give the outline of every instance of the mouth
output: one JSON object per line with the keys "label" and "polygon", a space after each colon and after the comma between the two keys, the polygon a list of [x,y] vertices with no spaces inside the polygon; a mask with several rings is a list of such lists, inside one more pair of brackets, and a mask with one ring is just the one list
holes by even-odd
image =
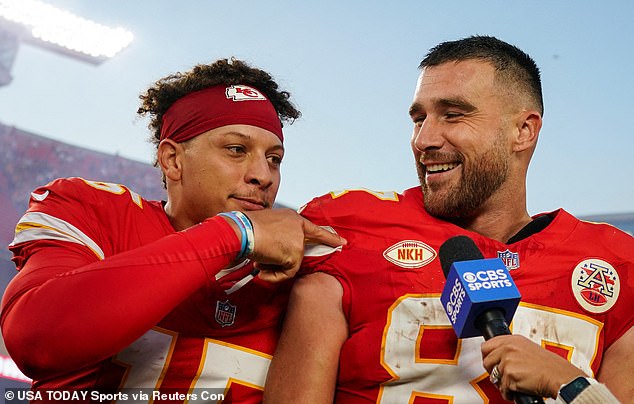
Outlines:
{"label": "mouth", "polygon": [[450,171],[459,166],[459,163],[433,163],[425,164],[421,162],[425,168],[427,174],[435,174]]}
{"label": "mouth", "polygon": [[268,203],[258,198],[248,197],[232,196],[233,199],[238,202],[238,203],[243,209],[248,211],[251,210],[261,210],[270,207]]}

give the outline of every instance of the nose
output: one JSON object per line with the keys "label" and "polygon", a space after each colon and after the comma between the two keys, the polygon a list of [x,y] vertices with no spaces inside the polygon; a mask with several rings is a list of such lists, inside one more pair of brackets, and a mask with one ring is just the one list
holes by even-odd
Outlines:
{"label": "nose", "polygon": [[275,174],[266,157],[266,156],[255,156],[249,161],[245,177],[245,181],[251,184],[256,185],[261,188],[265,189],[271,186],[274,182]]}
{"label": "nose", "polygon": [[419,123],[415,124],[412,137],[412,146],[415,150],[422,151],[437,149],[440,149],[443,145],[444,141],[444,137],[442,134],[442,130],[440,125],[433,121],[432,117],[427,117],[425,120]]}

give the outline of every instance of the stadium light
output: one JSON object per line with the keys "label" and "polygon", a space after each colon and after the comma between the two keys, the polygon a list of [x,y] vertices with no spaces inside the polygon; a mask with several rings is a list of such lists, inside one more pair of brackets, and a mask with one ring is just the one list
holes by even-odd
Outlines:
{"label": "stadium light", "polygon": [[0,0],[0,29],[8,30],[20,40],[38,46],[51,50],[95,64],[99,64],[112,57],[130,44],[133,39],[132,33],[120,27],[112,28],[97,23],[37,0]]}

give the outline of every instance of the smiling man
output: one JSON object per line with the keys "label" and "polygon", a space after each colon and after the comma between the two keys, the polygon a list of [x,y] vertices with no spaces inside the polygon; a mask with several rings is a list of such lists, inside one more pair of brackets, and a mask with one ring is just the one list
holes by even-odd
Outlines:
{"label": "smiling man", "polygon": [[78,389],[109,393],[146,390],[139,402],[151,402],[156,392],[183,402],[189,393],[225,394],[225,402],[260,403],[265,376],[277,339],[280,317],[286,303],[289,280],[299,268],[306,239],[337,246],[343,241],[337,236],[318,227],[288,209],[271,209],[280,184],[280,169],[284,153],[282,123],[300,115],[269,74],[238,60],[222,60],[159,80],[141,96],[140,115],[150,115],[150,127],[157,150],[156,163],[160,167],[167,190],[167,201],[148,201],[123,185],[77,178],[58,179],[33,192],[28,210],[18,224],[11,248],[19,272],[6,289],[2,309],[2,330],[8,350],[24,374],[32,378],[34,391]]}
{"label": "smiling man", "polygon": [[[432,55],[424,63],[423,73],[419,78],[410,112],[415,129],[412,145],[427,212],[434,216],[444,218],[468,229],[477,229],[491,238],[507,240],[532,220],[526,209],[526,172],[537,142],[537,137],[542,125],[543,103],[537,67],[519,53],[514,56],[524,64],[506,63],[503,69],[478,58],[436,64]],[[485,225],[495,217],[495,224]],[[502,226],[499,220],[510,221]]]}
{"label": "smiling man", "polygon": [[[439,44],[424,58],[410,111],[413,127],[411,145],[421,185],[401,193],[358,190],[335,192],[312,200],[301,213],[315,223],[333,228],[348,241],[341,252],[305,258],[303,265],[312,272],[298,280],[293,288],[282,335],[267,380],[264,400],[273,403],[452,403],[457,404],[504,403],[518,392],[584,403],[616,403],[605,385],[622,401],[630,400],[634,393],[634,324],[632,276],[634,269],[634,242],[632,237],[608,225],[582,222],[563,210],[529,216],[526,205],[526,175],[542,124],[543,106],[539,71],[533,60],[518,48],[492,37],[477,36]],[[523,298],[512,322],[513,336],[497,336],[485,342],[481,337],[457,340],[439,298],[445,282],[437,252],[446,239],[463,234],[473,239],[485,257],[503,257]]]}

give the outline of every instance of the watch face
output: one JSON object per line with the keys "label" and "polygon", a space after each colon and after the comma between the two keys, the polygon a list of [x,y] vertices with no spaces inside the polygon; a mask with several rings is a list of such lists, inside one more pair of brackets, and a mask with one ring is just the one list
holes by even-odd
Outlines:
{"label": "watch face", "polygon": [[559,394],[562,399],[567,403],[569,403],[581,393],[584,389],[588,387],[590,383],[583,377],[579,377],[574,380],[563,387],[561,389]]}

